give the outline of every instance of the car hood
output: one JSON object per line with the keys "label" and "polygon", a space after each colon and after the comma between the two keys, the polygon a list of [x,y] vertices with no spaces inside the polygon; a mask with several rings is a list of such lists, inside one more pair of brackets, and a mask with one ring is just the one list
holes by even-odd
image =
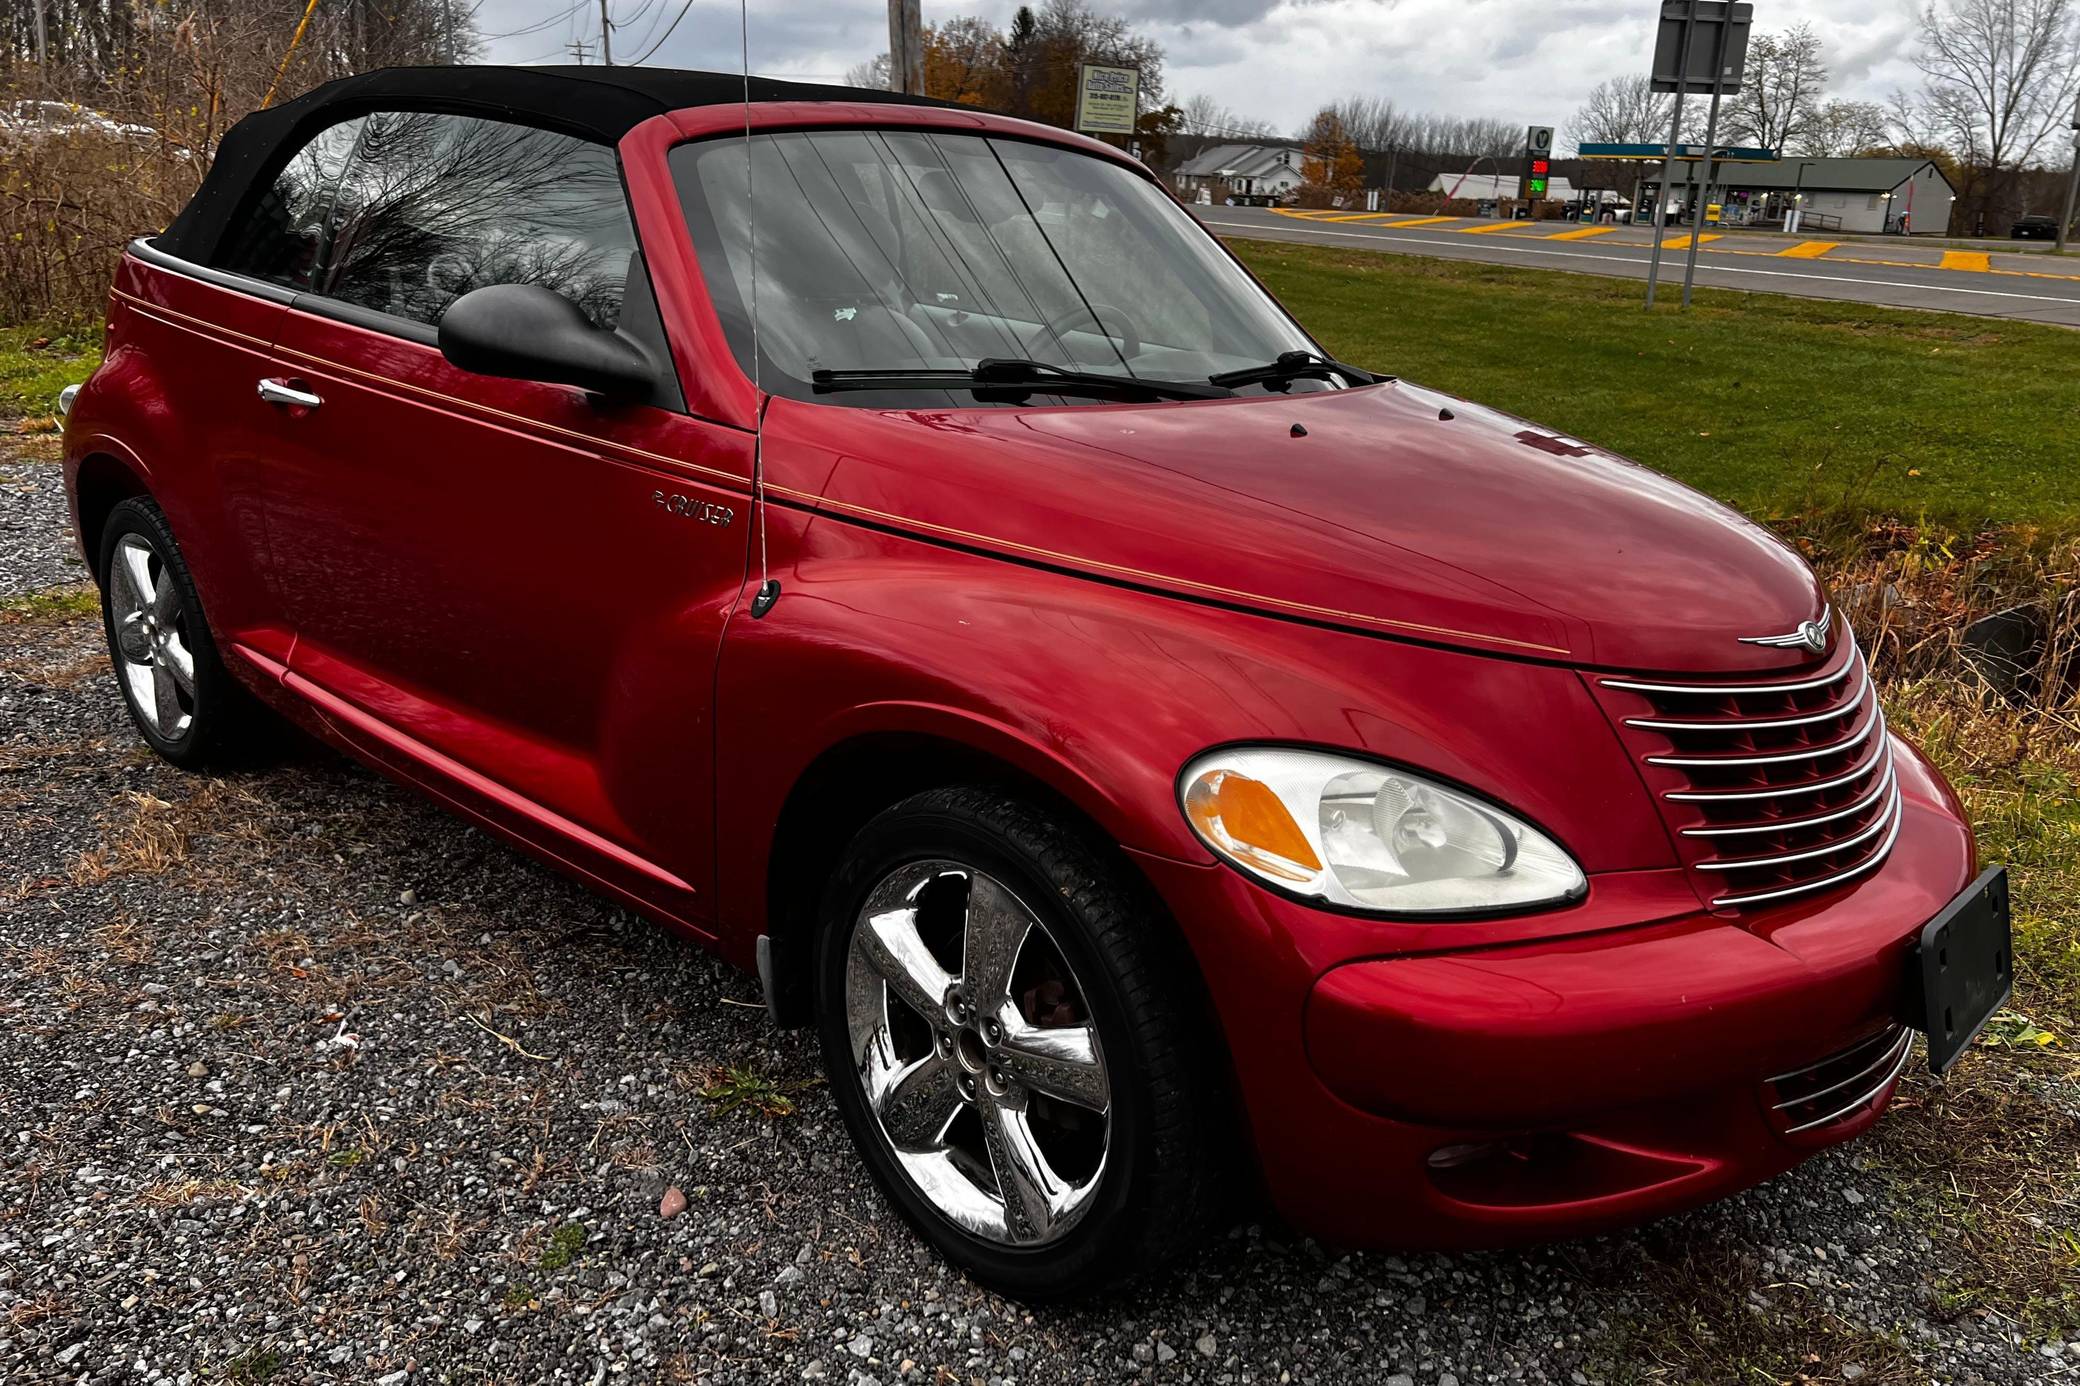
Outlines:
{"label": "car hood", "polygon": [[774,400],[767,416],[766,478],[776,497],[883,526],[1144,588],[1310,621],[1514,655],[1628,670],[1728,672],[1790,668],[1811,655],[1745,643],[1740,637],[1786,633],[1820,614],[1825,600],[1806,564],[1765,529],[1670,479],[1570,437],[1403,381],[1359,389],[1175,404],[879,411]]}

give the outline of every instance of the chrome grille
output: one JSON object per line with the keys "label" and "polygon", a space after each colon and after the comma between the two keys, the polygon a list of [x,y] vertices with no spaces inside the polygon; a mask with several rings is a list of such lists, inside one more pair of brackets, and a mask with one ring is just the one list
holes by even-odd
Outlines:
{"label": "chrome grille", "polygon": [[1597,683],[1706,896],[1714,908],[1737,908],[1799,897],[1848,883],[1876,868],[1891,850],[1900,825],[1901,801],[1884,718],[1863,656],[1846,628],[1818,673],[1762,680],[1681,681],[1604,677]]}
{"label": "chrome grille", "polygon": [[1797,1134],[1855,1118],[1883,1097],[1903,1071],[1910,1055],[1913,1032],[1896,1024],[1812,1066],[1769,1079],[1765,1085],[1773,1120],[1783,1134]]}

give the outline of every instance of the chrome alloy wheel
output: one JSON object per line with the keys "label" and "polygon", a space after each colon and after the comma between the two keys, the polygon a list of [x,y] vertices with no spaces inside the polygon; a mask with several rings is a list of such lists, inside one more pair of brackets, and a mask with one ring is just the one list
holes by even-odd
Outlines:
{"label": "chrome alloy wheel", "polygon": [[176,579],[144,536],[132,533],[123,535],[115,548],[109,574],[109,598],[119,670],[139,717],[161,738],[176,742],[191,726],[195,701],[194,662],[187,643],[186,618]]}
{"label": "chrome alloy wheel", "polygon": [[847,960],[845,1007],[851,1054],[867,1102],[905,1175],[940,1214],[975,1237],[1020,1248],[1051,1244],[1075,1226],[1098,1189],[1110,1136],[1111,1093],[1095,1022],[1065,957],[1036,913],[994,877],[955,861],[930,859],[901,866],[870,890],[854,924]]}

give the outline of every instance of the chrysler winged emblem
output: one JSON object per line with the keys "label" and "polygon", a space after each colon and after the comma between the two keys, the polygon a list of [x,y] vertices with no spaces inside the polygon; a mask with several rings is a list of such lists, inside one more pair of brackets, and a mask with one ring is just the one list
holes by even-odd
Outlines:
{"label": "chrysler winged emblem", "polygon": [[1777,648],[1792,648],[1801,646],[1816,654],[1825,653],[1832,614],[1831,607],[1824,607],[1819,617],[1802,623],[1793,631],[1777,635],[1740,637],[1741,642]]}

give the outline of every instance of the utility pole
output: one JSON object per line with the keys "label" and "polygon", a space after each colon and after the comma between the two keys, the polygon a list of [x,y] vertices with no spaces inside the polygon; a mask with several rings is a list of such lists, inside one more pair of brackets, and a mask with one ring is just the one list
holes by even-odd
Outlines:
{"label": "utility pole", "polygon": [[925,95],[924,70],[924,50],[920,0],[888,0],[890,74],[889,90],[912,95]]}
{"label": "utility pole", "polygon": [[2075,105],[2071,120],[2073,133],[2074,155],[2063,212],[2057,231],[2055,250],[2062,254],[2067,246],[2068,233],[2075,216],[2076,192],[2080,192],[2080,94],[2076,94]]}
{"label": "utility pole", "polygon": [[613,65],[611,50],[611,19],[609,11],[609,0],[600,0],[600,8],[602,29],[601,36],[602,61],[604,65]]}

